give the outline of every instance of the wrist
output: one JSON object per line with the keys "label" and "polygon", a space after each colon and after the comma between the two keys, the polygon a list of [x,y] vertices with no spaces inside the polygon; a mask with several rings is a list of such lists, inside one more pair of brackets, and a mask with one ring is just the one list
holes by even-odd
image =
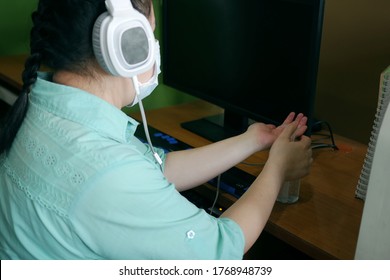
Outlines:
{"label": "wrist", "polygon": [[276,179],[281,186],[284,181],[285,181],[286,177],[286,171],[283,167],[283,164],[273,161],[269,159],[266,163],[262,171],[262,173],[268,174]]}
{"label": "wrist", "polygon": [[263,147],[259,142],[255,135],[249,131],[247,131],[239,136],[241,137],[240,141],[241,145],[248,151],[248,156],[253,154],[264,149]]}

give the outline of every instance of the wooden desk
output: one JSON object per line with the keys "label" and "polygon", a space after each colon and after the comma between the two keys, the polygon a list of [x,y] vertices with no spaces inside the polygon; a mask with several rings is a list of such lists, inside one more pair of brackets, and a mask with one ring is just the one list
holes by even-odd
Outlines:
{"label": "wooden desk", "polygon": [[[340,150],[322,149],[314,151],[314,161],[311,174],[302,180],[301,185],[300,199],[296,204],[288,205],[276,203],[266,228],[267,232],[284,241],[313,258],[318,259],[354,259],[355,250],[363,208],[363,201],[356,199],[354,195],[356,186],[366,152],[366,146],[351,140],[336,135],[335,138]],[[148,111],[147,116],[150,125],[194,147],[202,146],[210,142],[201,137],[181,128],[179,123],[219,113],[222,109],[202,101],[183,105]],[[20,74],[23,69],[25,55],[9,57],[0,57],[0,82],[16,89],[21,89],[21,81]],[[232,195],[222,194],[219,200],[220,204],[227,207],[236,200]],[[255,154],[247,162],[260,163],[265,162],[267,158],[267,152]],[[262,169],[240,164],[240,168],[254,175],[258,175]],[[198,190],[205,194],[214,192],[212,188],[203,187]],[[140,119],[140,114],[134,114],[135,118]]]}
{"label": "wooden desk", "polygon": [[[353,259],[355,252],[364,202],[356,198],[354,194],[366,151],[366,146],[340,136],[335,135],[335,141],[341,150],[337,151],[326,148],[313,151],[314,161],[310,175],[304,178],[301,183],[300,199],[297,203],[289,205],[276,203],[266,228],[267,232],[291,245],[300,251],[315,259]],[[180,127],[180,123],[221,112],[221,109],[208,103],[200,101],[187,104],[148,111],[146,115],[150,125],[192,146],[196,147],[208,144],[207,140]],[[265,162],[268,156],[268,152],[261,152],[249,158],[247,162],[258,163]],[[222,194],[219,203],[226,207],[237,199],[228,194]],[[256,176],[261,172],[261,168],[241,164],[239,167]],[[212,187],[205,190],[203,186],[201,192],[211,191]],[[140,116],[137,112],[134,117],[140,120]]]}
{"label": "wooden desk", "polygon": [[[22,72],[24,68],[25,61],[27,57],[27,54],[20,54],[22,55],[4,56],[0,57],[0,99],[11,105],[13,104],[22,88]],[[42,66],[43,71],[49,68]]]}
{"label": "wooden desk", "polygon": [[0,57],[0,100],[2,100],[8,104],[12,105],[16,99],[22,87],[22,83],[21,74],[23,70],[24,66],[24,62],[26,58],[26,55],[17,55],[13,56],[8,56]]}
{"label": "wooden desk", "polygon": [[21,75],[24,68],[25,58],[26,60],[27,55],[16,55],[12,56],[6,56],[0,57],[0,82],[3,84],[16,91],[20,91],[22,87],[22,82]]}

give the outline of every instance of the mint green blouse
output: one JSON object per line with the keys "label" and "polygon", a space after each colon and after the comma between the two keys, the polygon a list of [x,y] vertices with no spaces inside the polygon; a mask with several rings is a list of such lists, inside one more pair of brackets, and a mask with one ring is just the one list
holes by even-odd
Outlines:
{"label": "mint green blouse", "polygon": [[[240,227],[230,219],[213,217],[191,203],[178,192],[173,184],[167,181],[154,159],[148,146],[138,140],[134,135],[138,123],[120,110],[101,99],[79,89],[52,83],[50,74],[41,73],[31,92],[27,115],[9,152],[0,156],[0,259],[241,259],[243,255],[244,237]],[[157,149],[164,162],[165,158],[163,150]]]}

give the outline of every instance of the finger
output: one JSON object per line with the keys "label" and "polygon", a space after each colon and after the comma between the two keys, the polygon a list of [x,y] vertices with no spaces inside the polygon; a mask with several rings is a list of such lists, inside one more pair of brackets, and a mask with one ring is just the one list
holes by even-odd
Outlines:
{"label": "finger", "polygon": [[298,123],[298,126],[294,134],[294,138],[297,139],[295,138],[300,138],[305,132],[307,130],[307,126],[306,125],[300,126]]}
{"label": "finger", "polygon": [[311,148],[311,138],[306,136],[302,136],[300,141],[304,143],[305,147],[310,150],[310,153],[312,149]]}
{"label": "finger", "polygon": [[299,122],[301,121],[304,116],[302,113],[300,113],[296,116],[295,120]]}
{"label": "finger", "polygon": [[298,114],[295,120],[298,122],[298,127],[296,131],[295,130],[294,140],[295,140],[303,135],[307,129],[307,122],[308,118],[301,113],[299,114]]}
{"label": "finger", "polygon": [[302,117],[299,122],[298,127],[303,126],[305,126],[307,124],[308,118],[306,116],[302,116]]}
{"label": "finger", "polygon": [[288,116],[286,118],[282,124],[283,125],[287,125],[294,121],[295,115],[295,113],[294,112],[290,112]]}
{"label": "finger", "polygon": [[282,137],[287,138],[291,140],[298,126],[298,121],[293,121],[284,128],[280,135]]}

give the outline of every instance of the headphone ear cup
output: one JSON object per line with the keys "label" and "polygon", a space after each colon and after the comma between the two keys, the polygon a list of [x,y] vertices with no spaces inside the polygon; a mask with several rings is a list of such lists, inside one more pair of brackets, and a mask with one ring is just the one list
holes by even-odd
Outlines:
{"label": "headphone ear cup", "polygon": [[127,15],[112,16],[108,11],[99,16],[95,23],[93,30],[92,39],[93,50],[96,58],[101,67],[107,72],[112,75],[126,77],[131,77],[147,71],[154,65],[156,56],[154,47],[155,41],[153,31],[148,20],[142,14],[132,8]]}
{"label": "headphone ear cup", "polygon": [[112,75],[116,75],[112,65],[109,65],[111,61],[109,58],[109,56],[106,43],[107,39],[107,26],[110,20],[110,16],[108,12],[105,12],[98,17],[94,25],[92,37],[93,50],[96,58],[100,66],[107,72]]}

